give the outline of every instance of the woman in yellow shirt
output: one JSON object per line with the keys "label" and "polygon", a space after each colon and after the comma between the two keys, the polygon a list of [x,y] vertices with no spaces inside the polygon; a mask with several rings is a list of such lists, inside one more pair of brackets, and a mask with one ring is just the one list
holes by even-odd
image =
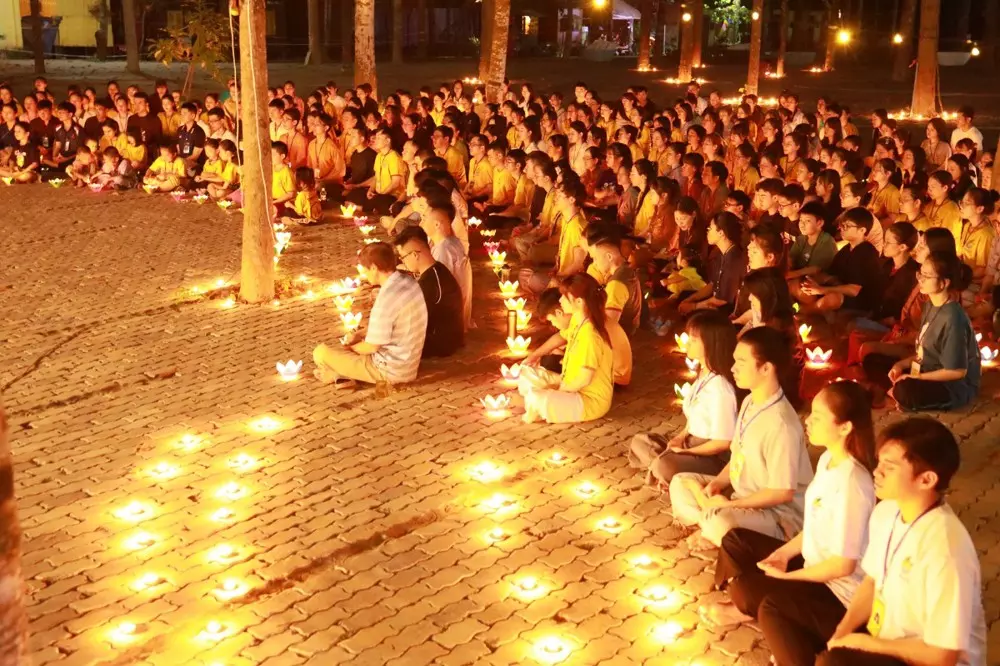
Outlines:
{"label": "woman in yellow shirt", "polygon": [[210,196],[214,199],[222,199],[228,197],[239,188],[240,178],[240,171],[237,162],[237,147],[231,140],[222,140],[219,145],[218,155],[222,165],[220,172],[221,181],[217,183],[209,183],[207,188]]}
{"label": "woman in yellow shirt", "polygon": [[341,153],[340,147],[334,139],[330,137],[332,120],[327,114],[321,114],[315,118],[313,128],[315,137],[309,142],[307,152],[307,164],[313,171],[316,182],[322,184],[328,182],[342,182],[346,169],[346,164]]}
{"label": "woman in yellow shirt", "polygon": [[976,295],[981,289],[987,270],[989,260],[994,243],[998,242],[989,217],[993,212],[995,203],[994,196],[989,192],[980,188],[971,188],[961,199],[961,215],[963,219],[960,236],[957,240],[956,247],[958,257],[966,264],[972,268],[972,284],[963,294],[963,306],[973,305]]}
{"label": "woman in yellow shirt", "polygon": [[665,128],[659,127],[653,130],[651,134],[651,145],[649,151],[649,161],[656,166],[656,172],[658,176],[666,176],[670,173],[671,169],[669,161],[667,157],[667,149],[669,142],[669,136],[668,132]]}
{"label": "woman in yellow shirt", "polygon": [[890,158],[884,158],[875,162],[871,174],[871,180],[875,182],[876,188],[867,207],[879,221],[884,229],[894,223],[898,217],[900,205],[900,194],[898,189],[889,181],[896,172],[896,163]]}
{"label": "woman in yellow shirt", "polygon": [[[518,387],[525,400],[525,413],[522,418],[527,424],[541,420],[551,423],[576,423],[594,420],[602,417],[610,410],[613,393],[613,358],[604,305],[604,298],[599,284],[592,276],[582,273],[566,278],[559,287],[561,293],[560,308],[572,317],[569,328],[552,338],[525,360]],[[561,375],[538,367],[542,356],[563,345],[565,346]]]}
{"label": "woman in yellow shirt", "polygon": [[647,238],[650,232],[651,224],[655,214],[659,198],[658,193],[653,189],[653,185],[656,180],[656,169],[649,160],[639,160],[633,165],[630,176],[631,184],[638,189],[639,195],[633,233],[636,237]]}
{"label": "woman in yellow shirt", "polygon": [[174,100],[169,95],[165,95],[162,99],[162,105],[163,111],[157,115],[161,123],[163,134],[166,138],[174,139],[181,124],[181,119],[180,115],[176,110],[176,106]]}
{"label": "woman in yellow shirt", "polygon": [[924,207],[924,213],[930,221],[929,226],[944,228],[950,231],[955,239],[957,244],[961,236],[962,220],[958,206],[949,198],[952,181],[951,175],[945,171],[937,171],[928,177],[927,193],[930,200]]}
{"label": "woman in yellow shirt", "polygon": [[141,139],[141,135],[138,129],[133,129],[125,132],[126,144],[123,150],[118,150],[123,158],[128,160],[137,172],[141,172],[145,170],[148,158],[147,150]]}

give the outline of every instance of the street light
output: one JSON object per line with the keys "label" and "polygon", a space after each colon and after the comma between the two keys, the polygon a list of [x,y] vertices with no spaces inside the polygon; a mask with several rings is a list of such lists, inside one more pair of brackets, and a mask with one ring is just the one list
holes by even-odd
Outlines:
{"label": "street light", "polygon": [[751,15],[752,19],[752,20],[756,21],[760,19],[760,13],[757,11],[753,11]]}
{"label": "street light", "polygon": [[593,3],[594,7],[598,9],[603,9],[607,4],[607,0],[594,0]]}
{"label": "street light", "polygon": [[897,33],[893,36],[893,43],[897,45],[902,44],[904,40],[904,39],[902,35],[903,34]]}
{"label": "street light", "polygon": [[850,30],[842,29],[837,32],[837,42],[842,45],[850,43],[852,36]]}
{"label": "street light", "polygon": [[688,12],[684,12],[681,17],[683,22],[690,22],[692,19],[692,14]]}
{"label": "street light", "polygon": [[974,46],[971,50],[971,56],[975,57],[979,56],[981,52],[978,46]]}

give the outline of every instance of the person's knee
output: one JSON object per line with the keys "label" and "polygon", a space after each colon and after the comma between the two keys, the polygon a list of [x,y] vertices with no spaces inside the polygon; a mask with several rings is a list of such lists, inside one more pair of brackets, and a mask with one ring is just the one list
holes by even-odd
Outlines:
{"label": "person's knee", "polygon": [[651,468],[653,475],[659,480],[664,483],[669,482],[680,473],[684,470],[678,463],[679,456],[670,453],[659,455],[653,462]]}
{"label": "person's knee", "polygon": [[919,382],[909,379],[904,378],[896,383],[892,390],[892,394],[893,398],[902,409],[909,410],[917,410],[921,408],[922,404],[920,397]]}
{"label": "person's knee", "polygon": [[313,353],[313,358],[314,362],[318,364],[322,363],[325,357],[327,356],[329,349],[326,344],[321,344],[314,348]]}

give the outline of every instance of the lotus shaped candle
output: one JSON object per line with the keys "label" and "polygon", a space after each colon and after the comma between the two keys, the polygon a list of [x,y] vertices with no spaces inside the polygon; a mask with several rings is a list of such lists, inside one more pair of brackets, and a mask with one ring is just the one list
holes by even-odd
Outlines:
{"label": "lotus shaped candle", "polygon": [[499,267],[504,265],[506,261],[506,252],[495,251],[489,253],[489,258],[494,267]]}
{"label": "lotus shaped candle", "polygon": [[668,644],[674,643],[684,632],[684,627],[678,621],[669,621],[658,625],[650,632],[654,639],[661,643]]}
{"label": "lotus shaped candle", "polygon": [[577,495],[585,499],[594,497],[600,492],[600,488],[595,484],[589,481],[584,481],[576,487],[575,491]]}
{"label": "lotus shaped candle", "polygon": [[185,198],[186,194],[183,190],[176,190],[170,193],[175,202],[181,202]]}
{"label": "lotus shaped candle", "polygon": [[357,206],[354,204],[345,204],[340,206],[340,210],[343,217],[348,218],[352,218],[357,210]]}
{"label": "lotus shaped candle", "polygon": [[688,397],[691,393],[692,387],[690,383],[685,383],[681,385],[675,383],[674,388],[675,394],[678,399],[682,401]]}
{"label": "lotus shaped candle", "polygon": [[519,357],[525,356],[530,345],[531,341],[531,337],[525,338],[519,335],[514,338],[508,337],[506,341],[508,348],[512,355]]}
{"label": "lotus shaped candle", "polygon": [[364,238],[363,241],[365,245],[367,245],[380,242],[378,238]]}
{"label": "lotus shaped candle", "polygon": [[494,253],[499,252],[501,244],[499,241],[483,241],[483,246],[488,255]]}
{"label": "lotus shaped candle", "polygon": [[142,187],[144,191],[148,194],[152,194],[158,191],[158,186],[150,184],[144,184]]}
{"label": "lotus shaped candle", "polygon": [[810,67],[807,71],[811,73],[823,73],[823,68],[816,66]]}
{"label": "lotus shaped candle", "polygon": [[550,636],[540,639],[534,646],[533,655],[535,659],[543,663],[554,664],[564,661],[570,655],[571,649],[570,644],[565,640],[557,636]]}
{"label": "lotus shaped candle", "polygon": [[227,544],[221,544],[209,550],[208,557],[208,561],[215,563],[226,563],[234,561],[240,557],[240,551],[232,546]]}
{"label": "lotus shaped candle", "polygon": [[565,463],[567,459],[566,455],[560,452],[556,451],[551,454],[545,461],[549,463],[555,465],[561,465]]}
{"label": "lotus shaped candle", "polygon": [[476,217],[470,217],[467,222],[467,225],[472,228],[478,227],[483,223],[480,219]]}
{"label": "lotus shaped candle", "polygon": [[671,589],[664,585],[653,585],[637,592],[637,595],[649,605],[660,606],[667,606],[676,600],[674,593]]}
{"label": "lotus shaped candle", "polygon": [[355,216],[353,219],[353,223],[359,228],[368,224],[369,218],[366,216]]}
{"label": "lotus shaped candle", "polygon": [[101,192],[104,188],[104,184],[99,182],[92,182],[87,185],[92,192],[97,193]]}
{"label": "lotus shaped candle", "polygon": [[485,409],[486,416],[491,419],[502,419],[509,415],[510,398],[507,394],[494,395],[487,395],[479,400]]}
{"label": "lotus shaped candle", "polygon": [[60,178],[50,179],[49,183],[52,187],[57,188],[61,187],[66,181]]}
{"label": "lotus shaped candle", "polygon": [[621,532],[624,527],[621,521],[613,517],[607,517],[599,520],[597,523],[597,528],[610,533],[616,533]]}
{"label": "lotus shaped candle", "polygon": [[508,311],[523,311],[524,307],[526,303],[525,299],[523,298],[509,298],[504,301],[505,306]]}
{"label": "lotus shaped candle", "polygon": [[976,333],[975,335],[976,343],[978,344],[982,342],[982,333]]}
{"label": "lotus shaped candle", "polygon": [[338,296],[351,294],[356,291],[360,283],[358,279],[348,277],[333,283],[328,287],[328,291]]}
{"label": "lotus shaped candle", "polygon": [[221,585],[213,591],[215,596],[222,601],[228,601],[240,597],[248,591],[249,587],[245,582],[235,578],[230,578],[223,581]]}
{"label": "lotus shaped candle", "polygon": [[674,336],[678,352],[686,354],[688,345],[690,340],[688,333],[684,332]]}
{"label": "lotus shaped candle", "polygon": [[276,240],[275,243],[275,251],[280,255],[283,251],[289,245],[291,237],[291,232],[276,232],[275,235]]}
{"label": "lotus shaped candle", "polygon": [[339,313],[345,313],[350,312],[353,305],[353,296],[349,295],[339,295],[334,298],[334,304]]}
{"label": "lotus shaped candle", "polygon": [[202,193],[198,193],[192,197],[193,201],[200,205],[204,204],[208,201],[210,197],[206,194]]}
{"label": "lotus shaped candle", "polygon": [[375,226],[376,225],[367,224],[359,226],[359,229],[364,236],[368,236],[377,229]]}
{"label": "lotus shaped candle", "polygon": [[812,327],[807,324],[801,324],[798,330],[799,335],[802,342],[808,342],[812,331]]}
{"label": "lotus shaped candle", "polygon": [[505,473],[504,468],[490,461],[485,461],[471,468],[469,473],[472,478],[483,483],[492,483],[503,478]]}
{"label": "lotus shaped candle", "polygon": [[500,369],[503,383],[509,386],[516,386],[520,375],[521,367],[517,362],[508,367],[506,364],[502,364]]}
{"label": "lotus shaped candle", "polygon": [[799,303],[795,302],[797,303],[793,303],[793,307],[792,305],[793,310],[795,313],[799,313],[800,309],[800,307]]}
{"label": "lotus shaped candle", "polygon": [[632,559],[632,564],[635,569],[642,573],[650,573],[656,570],[660,567],[660,563],[649,555],[641,554]]}
{"label": "lotus shaped candle", "polygon": [[505,512],[514,509],[517,505],[516,499],[502,493],[496,493],[483,501],[482,506],[489,511],[494,512]]}
{"label": "lotus shaped candle", "polygon": [[220,303],[221,307],[225,309],[229,309],[235,306],[236,302],[234,297],[231,296]]}
{"label": "lotus shaped candle", "polygon": [[485,238],[491,238],[495,237],[496,233],[496,229],[487,229],[480,231],[480,235]]}
{"label": "lotus shaped candle", "polygon": [[819,347],[816,347],[812,349],[806,349],[807,365],[814,368],[820,368],[828,366],[834,350],[824,350]]}
{"label": "lotus shaped candle", "polygon": [[3,177],[2,180],[5,184],[9,186],[12,185],[13,181],[13,177]]}
{"label": "lotus shaped candle", "polygon": [[519,287],[519,281],[510,282],[509,280],[499,282],[499,288],[502,296],[506,298],[515,296],[517,294]]}
{"label": "lotus shaped candle", "polygon": [[351,332],[356,331],[360,326],[362,320],[363,314],[359,312],[348,312],[339,314],[345,330]]}
{"label": "lotus shaped candle", "polygon": [[685,358],[685,364],[688,370],[693,373],[697,372],[700,365],[699,361],[689,358]]}
{"label": "lotus shaped candle", "polygon": [[218,200],[217,204],[221,209],[226,210],[230,209],[235,203],[231,200],[228,199]]}
{"label": "lotus shaped candle", "polygon": [[296,361],[290,360],[286,363],[278,362],[276,368],[282,380],[287,381],[291,381],[297,379],[301,370],[303,362],[301,361]]}
{"label": "lotus shaped candle", "polygon": [[980,349],[980,353],[982,364],[988,366],[994,366],[1000,354],[1000,349],[992,348],[985,346]]}
{"label": "lotus shaped candle", "polygon": [[521,311],[517,311],[517,325],[518,329],[523,329],[527,327],[531,319],[532,315],[531,313],[523,310],[519,310]]}
{"label": "lotus shaped candle", "polygon": [[540,598],[545,595],[547,591],[547,587],[540,582],[535,576],[524,576],[513,584],[513,591],[516,596],[525,601],[529,601]]}

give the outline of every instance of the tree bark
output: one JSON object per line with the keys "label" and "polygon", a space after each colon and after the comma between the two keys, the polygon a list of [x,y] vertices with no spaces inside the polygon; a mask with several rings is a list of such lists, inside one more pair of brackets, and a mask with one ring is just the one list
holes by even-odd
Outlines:
{"label": "tree bark", "polygon": [[779,40],[778,53],[776,67],[776,73],[779,78],[785,76],[785,60],[787,51],[789,26],[790,25],[789,4],[788,0],[781,0],[781,10],[779,33]]}
{"label": "tree bark", "polygon": [[916,14],[917,0],[904,0],[903,8],[898,30],[903,39],[902,43],[895,45],[896,50],[894,57],[892,77],[893,81],[904,81],[908,75],[909,66],[912,62],[913,48],[913,36]]}
{"label": "tree bark", "polygon": [[309,47],[308,64],[313,65],[322,65],[324,61],[323,32],[323,19],[322,8],[320,4],[320,0],[308,0],[307,8],[308,32],[308,43]]}
{"label": "tree bark", "polygon": [[832,0],[828,0],[827,5],[827,18],[825,27],[826,35],[825,56],[823,70],[827,72],[833,71],[834,66],[837,30],[834,21],[836,15],[835,8],[835,2]]}
{"label": "tree bark", "polygon": [[392,49],[392,63],[398,65],[403,64],[404,30],[404,17],[403,0],[393,0],[392,19],[392,30],[393,34]]}
{"label": "tree bark", "polygon": [[15,492],[13,462],[7,434],[7,422],[4,410],[0,405],[0,664],[14,666],[25,663],[27,647],[27,619],[24,607],[24,585],[21,566],[22,533],[19,521],[17,500]]}
{"label": "tree bark", "polygon": [[704,20],[704,0],[696,0],[692,3],[693,43],[694,49],[692,53],[692,68],[696,69],[702,67],[703,63]]}
{"label": "tree bark", "polygon": [[751,15],[751,31],[749,61],[746,89],[747,94],[757,95],[759,89],[760,67],[762,40],[763,10],[763,0],[753,0],[752,8],[752,12],[757,12],[758,19],[754,20]]}
{"label": "tree bark", "polygon": [[940,0],[922,0],[920,27],[917,56],[917,70],[914,84],[911,113],[926,116],[933,115],[936,110],[936,95],[938,68],[937,53],[939,38],[940,9],[941,5]]}
{"label": "tree bark", "polygon": [[641,7],[641,15],[638,40],[638,69],[649,69],[651,65],[650,58],[650,34],[652,29],[654,13],[653,0],[642,0]]}
{"label": "tree bark", "polygon": [[489,75],[486,81],[487,100],[492,103],[501,103],[500,94],[506,74],[506,60],[507,56],[510,14],[510,0],[494,0],[494,18],[491,30],[490,51],[490,64]]}
{"label": "tree bark", "polygon": [[478,78],[482,81],[486,81],[489,77],[491,54],[491,40],[494,18],[494,0],[482,0],[481,5],[480,59],[479,65]]}
{"label": "tree bark", "polygon": [[994,66],[1000,64],[1000,32],[1000,3],[994,2],[989,2],[986,6],[984,18],[986,24],[984,34],[985,39],[983,51],[983,60],[987,63]]}
{"label": "tree bark", "polygon": [[274,238],[271,223],[271,155],[268,129],[267,98],[266,0],[241,0],[240,27],[240,84],[237,101],[242,122],[244,154],[241,183],[243,195],[243,225],[240,296],[242,300],[252,303],[268,302],[274,298],[275,292]]}
{"label": "tree bark", "polygon": [[99,26],[96,36],[96,56],[99,61],[106,61],[108,53],[108,37],[110,25],[110,10],[108,6],[108,0],[98,0]]}
{"label": "tree bark", "polygon": [[140,47],[137,33],[135,0],[122,0],[122,5],[126,50],[126,70],[131,73],[136,74],[140,74]]}
{"label": "tree bark", "polygon": [[341,0],[341,32],[342,52],[341,59],[343,66],[352,61],[353,52],[353,38],[352,34],[354,19],[354,11],[353,0]]}
{"label": "tree bark", "polygon": [[428,55],[429,30],[428,9],[426,0],[417,0],[417,24],[418,28],[417,41],[417,53],[419,59],[426,59]]}
{"label": "tree bark", "polygon": [[693,19],[689,21],[684,21],[682,15],[679,32],[680,46],[680,60],[678,74],[677,78],[682,82],[686,82],[692,80],[692,69],[694,49],[694,32]]}
{"label": "tree bark", "polygon": [[367,82],[372,88],[373,96],[377,97],[377,82],[374,41],[374,0],[355,0],[354,39],[355,43],[354,80],[355,87]]}
{"label": "tree bark", "polygon": [[30,0],[31,21],[33,40],[34,69],[36,75],[41,75],[45,74],[44,43],[42,37],[42,31],[41,8],[40,0]]}

